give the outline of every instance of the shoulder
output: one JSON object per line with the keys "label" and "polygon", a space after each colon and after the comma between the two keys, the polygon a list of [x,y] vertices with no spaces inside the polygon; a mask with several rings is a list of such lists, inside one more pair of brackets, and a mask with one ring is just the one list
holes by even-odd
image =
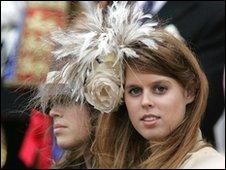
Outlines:
{"label": "shoulder", "polygon": [[185,161],[181,167],[183,169],[224,169],[225,167],[225,157],[218,152],[214,149],[211,147],[205,147],[195,152],[190,154],[190,157]]}

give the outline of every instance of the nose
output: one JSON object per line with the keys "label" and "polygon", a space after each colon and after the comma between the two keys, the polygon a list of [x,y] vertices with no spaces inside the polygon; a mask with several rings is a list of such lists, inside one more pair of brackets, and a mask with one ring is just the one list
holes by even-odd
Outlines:
{"label": "nose", "polygon": [[154,104],[152,98],[151,94],[148,90],[144,90],[143,93],[141,100],[141,103],[142,107],[147,108],[153,107]]}
{"label": "nose", "polygon": [[53,117],[62,117],[62,112],[58,109],[54,107],[52,107],[49,113],[50,116]]}

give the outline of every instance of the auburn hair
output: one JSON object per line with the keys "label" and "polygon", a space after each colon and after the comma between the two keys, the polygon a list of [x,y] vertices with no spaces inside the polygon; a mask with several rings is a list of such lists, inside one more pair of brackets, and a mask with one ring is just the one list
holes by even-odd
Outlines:
{"label": "auburn hair", "polygon": [[131,48],[140,56],[136,58],[125,57],[125,70],[130,69],[143,73],[152,73],[170,77],[176,80],[182,87],[195,95],[194,101],[186,106],[186,111],[184,120],[167,136],[162,140],[151,145],[134,129],[129,119],[127,110],[125,104],[123,104],[119,107],[118,111],[110,114],[105,114],[101,115],[98,121],[94,142],[91,149],[96,158],[95,166],[99,168],[179,168],[184,161],[188,152],[192,150],[197,142],[197,138],[200,126],[201,119],[206,107],[208,92],[208,81],[196,57],[186,44],[172,35],[162,29],[157,29],[155,36],[149,37],[156,42],[156,49],[151,49],[139,42],[130,45],[129,48]]}

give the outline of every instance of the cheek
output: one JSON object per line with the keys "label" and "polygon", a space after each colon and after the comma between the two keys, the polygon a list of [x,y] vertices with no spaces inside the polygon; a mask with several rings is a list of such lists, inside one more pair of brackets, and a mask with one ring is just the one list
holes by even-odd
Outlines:
{"label": "cheek", "polygon": [[89,129],[88,125],[79,125],[81,126],[77,126],[74,130],[74,131],[70,133],[74,134],[72,135],[73,137],[71,138],[75,141],[86,141],[89,135]]}
{"label": "cheek", "polygon": [[125,99],[125,103],[127,108],[129,118],[133,126],[136,130],[139,126],[139,118],[140,114],[139,116],[140,111],[138,101],[131,100],[127,100],[127,102]]}
{"label": "cheek", "polygon": [[186,108],[186,104],[184,100],[183,96],[179,95],[171,95],[169,96],[168,96],[163,99],[163,98],[158,100],[157,102],[158,104],[158,108],[163,117],[164,122],[172,129],[174,127],[182,121],[185,115]]}
{"label": "cheek", "polygon": [[162,111],[164,113],[177,116],[178,115],[184,114],[186,105],[185,100],[182,94],[177,92],[172,93],[174,92],[170,93],[167,97],[166,95],[164,98],[157,98],[156,101],[157,104]]}
{"label": "cheek", "polygon": [[90,124],[88,115],[85,115],[85,113],[81,114],[74,115],[70,118],[68,124],[69,122],[69,129],[70,133],[69,133],[72,137],[72,139],[77,140],[82,140],[88,137],[89,134]]}
{"label": "cheek", "polygon": [[130,119],[136,117],[137,114],[138,116],[139,110],[139,101],[138,103],[137,99],[132,98],[128,97],[125,97],[125,101],[126,107],[127,108]]}
{"label": "cheek", "polygon": [[[77,126],[71,126],[61,134],[56,136],[57,142],[59,146],[65,149],[66,149],[70,148],[75,147],[82,142],[83,144],[88,139],[89,133],[89,127],[86,125],[77,124]],[[75,124],[77,123],[75,122],[74,122]]]}
{"label": "cheek", "polygon": [[170,103],[168,102],[167,104],[163,104],[161,110],[163,114],[163,119],[165,123],[168,127],[167,128],[171,131],[173,130],[181,123],[185,116],[186,106],[185,108],[185,103],[184,103],[180,100],[172,100],[172,99],[168,101],[172,101]]}
{"label": "cheek", "polygon": [[70,130],[68,129],[66,130],[65,130],[61,133],[56,135],[56,139],[57,143],[60,147],[64,149],[68,149],[73,147],[77,145],[77,143],[74,139],[74,137]]}
{"label": "cheek", "polygon": [[81,116],[82,117],[77,117],[76,120],[70,122],[72,132],[77,134],[77,137],[82,136],[80,137],[84,136],[88,136],[88,132],[90,128],[91,125],[90,124],[89,118],[84,116],[83,117]]}
{"label": "cheek", "polygon": [[126,95],[125,96],[125,103],[128,110],[135,110],[133,109],[137,110],[139,107],[139,102],[140,102],[138,97],[133,97]]}

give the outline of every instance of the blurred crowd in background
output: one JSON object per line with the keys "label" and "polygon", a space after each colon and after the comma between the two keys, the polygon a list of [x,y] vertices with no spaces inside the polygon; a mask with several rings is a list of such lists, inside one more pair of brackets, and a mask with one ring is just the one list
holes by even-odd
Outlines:
{"label": "blurred crowd in background", "polygon": [[[28,107],[31,99],[36,92],[38,86],[46,77],[51,65],[51,51],[53,47],[44,43],[50,32],[60,27],[65,28],[70,27],[73,22],[76,22],[76,16],[83,11],[88,11],[98,3],[104,6],[110,5],[111,1],[23,1],[1,1],[1,168],[35,168],[40,169],[49,168],[52,160],[47,158],[53,158],[53,160],[57,160],[62,150],[56,145],[55,140],[51,132],[48,128],[51,123],[51,119]],[[204,136],[219,152],[225,154],[225,124],[224,101],[224,86],[225,48],[225,1],[188,2],[170,1],[140,1],[140,7],[144,12],[151,13],[158,19],[168,24],[169,29],[180,36],[187,41],[189,45],[196,54],[209,80],[210,91],[207,109],[203,119],[201,128]]]}

